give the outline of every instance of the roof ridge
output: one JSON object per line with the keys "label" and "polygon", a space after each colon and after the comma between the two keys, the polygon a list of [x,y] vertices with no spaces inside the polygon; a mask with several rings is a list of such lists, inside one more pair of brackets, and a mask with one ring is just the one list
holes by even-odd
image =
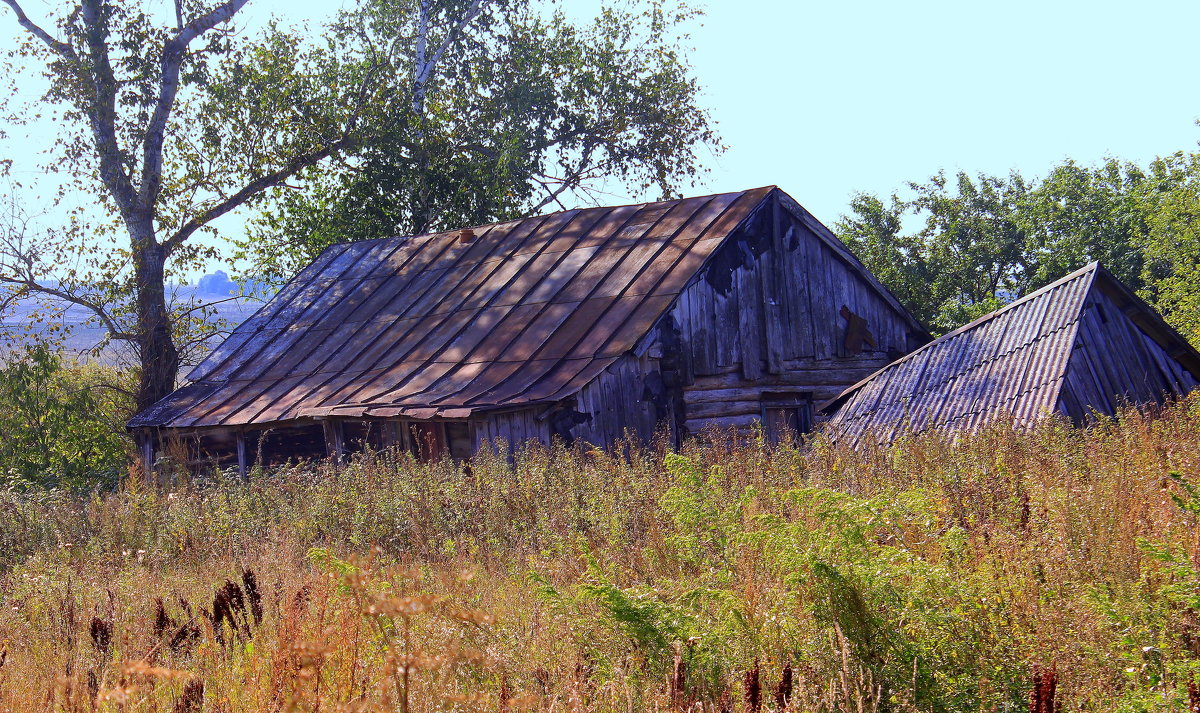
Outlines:
{"label": "roof ridge", "polygon": [[684,196],[651,201],[645,201],[603,205],[580,206],[508,219],[444,229],[422,233],[405,235],[401,234],[330,243],[325,249],[340,245],[347,245],[386,240],[412,240],[433,237],[462,231],[482,229],[537,218],[547,218],[564,213],[589,210],[611,210],[620,208],[645,207],[667,203],[729,195],[750,193],[756,191],[778,189],[776,183],[763,186],[733,191],[722,191],[694,196]]}

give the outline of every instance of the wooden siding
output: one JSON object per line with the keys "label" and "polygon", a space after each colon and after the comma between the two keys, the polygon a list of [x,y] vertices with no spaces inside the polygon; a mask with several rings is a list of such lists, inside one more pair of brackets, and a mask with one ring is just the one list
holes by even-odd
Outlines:
{"label": "wooden siding", "polygon": [[[657,428],[667,427],[677,440],[710,426],[748,428],[761,420],[764,392],[806,393],[814,403],[830,399],[929,338],[894,304],[894,298],[876,286],[831,235],[818,236],[812,226],[777,197],[764,203],[695,276],[644,342],[585,387],[571,406],[589,419],[570,430],[570,435],[606,447],[627,431],[649,439]],[[843,307],[865,322],[874,342],[853,353],[845,345],[849,320],[841,314]]]}
{"label": "wooden siding", "polygon": [[1111,416],[1124,404],[1160,402],[1167,396],[1185,394],[1198,386],[1196,377],[1152,338],[1138,327],[1112,298],[1100,290],[1093,290],[1088,296],[1080,321],[1073,350],[1059,398],[1059,410],[1076,422],[1086,421],[1092,411]]}
{"label": "wooden siding", "polygon": [[644,440],[650,440],[661,422],[670,423],[673,414],[667,401],[667,391],[658,385],[662,380],[660,360],[646,355],[640,357],[631,354],[625,356],[598,378],[583,388],[569,408],[581,415],[576,425],[569,427],[569,436],[603,447],[610,447],[628,434]]}
{"label": "wooden siding", "polygon": [[531,407],[512,410],[488,412],[479,415],[472,420],[474,443],[475,450],[502,441],[515,450],[524,442],[531,441],[549,444],[551,440],[550,425],[548,419],[538,417],[547,407]]}
{"label": "wooden siding", "polygon": [[[775,390],[809,394],[814,402],[825,401],[908,351],[928,337],[914,332],[911,320],[891,305],[888,295],[875,287],[828,242],[832,236],[818,236],[809,225],[780,202],[764,205],[684,290],[661,329],[677,328],[682,357],[683,425],[686,433],[695,433],[707,426],[746,428],[761,420],[763,392]],[[864,321],[875,343],[854,354],[847,350],[846,338],[849,321],[841,313],[843,307]]]}

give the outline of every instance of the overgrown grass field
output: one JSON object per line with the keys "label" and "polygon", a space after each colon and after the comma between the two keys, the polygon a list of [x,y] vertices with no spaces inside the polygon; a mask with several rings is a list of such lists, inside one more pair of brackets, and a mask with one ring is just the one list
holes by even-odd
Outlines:
{"label": "overgrown grass field", "polygon": [[1048,696],[1064,711],[1186,711],[1200,703],[1200,396],[1152,413],[1131,412],[1083,430],[1052,421],[1024,434],[997,426],[956,443],[939,436],[915,437],[891,449],[852,450],[823,441],[770,447],[761,442],[693,441],[678,454],[651,447],[629,449],[620,457],[583,448],[483,453],[468,465],[420,464],[392,453],[363,456],[339,471],[320,463],[255,473],[245,485],[229,474],[201,479],[177,475],[170,487],[150,487],[131,477],[117,492],[87,494],[29,489],[0,492],[0,709],[11,711],[519,711],[1050,711]]}

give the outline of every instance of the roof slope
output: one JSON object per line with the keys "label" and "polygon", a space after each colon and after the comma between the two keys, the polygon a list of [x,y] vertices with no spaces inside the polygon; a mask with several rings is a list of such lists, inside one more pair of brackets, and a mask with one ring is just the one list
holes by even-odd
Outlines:
{"label": "roof slope", "polygon": [[830,424],[839,435],[857,439],[868,437],[887,443],[906,431],[921,431],[936,427],[971,429],[1000,416],[1022,425],[1056,410],[1089,293],[1098,286],[1110,294],[1120,294],[1127,307],[1125,313],[1149,338],[1166,348],[1195,373],[1200,374],[1200,356],[1148,306],[1097,263],[1093,263],[1002,308],[941,337],[871,375],[821,407],[832,414]]}
{"label": "roof slope", "polygon": [[346,415],[464,417],[474,410],[558,400],[577,391],[630,349],[645,335],[717,248],[776,188],[768,188],[648,204],[574,210],[474,228],[474,237],[464,242],[457,231],[330,246],[187,376],[191,383],[134,417],[129,426],[191,427],[264,423],[335,414]]}

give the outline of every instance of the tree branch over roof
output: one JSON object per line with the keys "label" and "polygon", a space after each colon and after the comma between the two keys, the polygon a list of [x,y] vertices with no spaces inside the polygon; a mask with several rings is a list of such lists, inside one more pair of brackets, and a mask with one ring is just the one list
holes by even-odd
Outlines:
{"label": "tree branch over roof", "polygon": [[319,149],[295,157],[282,168],[251,181],[235,193],[208,209],[203,211],[188,221],[177,231],[163,242],[170,252],[181,245],[194,233],[208,223],[242,205],[267,189],[278,186],[304,169],[315,165],[341,151],[351,148],[357,141],[351,137],[344,137]]}
{"label": "tree branch over roof", "polygon": [[15,13],[19,24],[58,54],[65,58],[72,59],[77,58],[71,46],[55,38],[34,22],[30,20],[16,0],[3,0]]}

